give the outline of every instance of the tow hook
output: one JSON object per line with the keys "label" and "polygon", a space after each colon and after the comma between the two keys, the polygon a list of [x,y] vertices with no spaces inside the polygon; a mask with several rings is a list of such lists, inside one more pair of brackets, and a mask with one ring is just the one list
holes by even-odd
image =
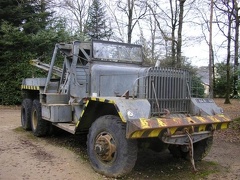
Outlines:
{"label": "tow hook", "polygon": [[185,129],[185,132],[189,140],[189,144],[188,145],[189,147],[189,151],[190,161],[192,165],[194,172],[197,172],[197,170],[195,166],[194,156],[194,152],[193,143],[191,136],[188,131],[188,129]]}

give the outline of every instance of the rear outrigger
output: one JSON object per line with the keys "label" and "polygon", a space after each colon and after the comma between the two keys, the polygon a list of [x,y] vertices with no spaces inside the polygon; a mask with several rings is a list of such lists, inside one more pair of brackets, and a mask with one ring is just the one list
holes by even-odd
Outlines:
{"label": "rear outrigger", "polygon": [[[37,60],[32,60],[31,64],[49,72],[46,78],[28,78],[24,79],[21,86],[23,97],[21,115],[22,127],[26,130],[31,130],[35,136],[43,136],[48,135],[52,125],[74,134],[88,133],[87,144],[87,150],[91,164],[94,170],[102,174],[112,177],[118,177],[129,173],[135,165],[139,144],[143,143],[154,150],[158,151],[165,147],[175,156],[186,158],[190,159],[195,170],[194,160],[200,160],[206,156],[211,146],[213,139],[213,134],[215,130],[227,128],[231,120],[223,114],[222,109],[217,106],[212,99],[191,97],[191,78],[188,71],[174,68],[148,67],[143,67],[142,47],[137,45],[95,40],[89,42],[75,41],[71,44],[56,44],[50,65]],[[59,51],[64,58],[61,68],[56,65]]]}

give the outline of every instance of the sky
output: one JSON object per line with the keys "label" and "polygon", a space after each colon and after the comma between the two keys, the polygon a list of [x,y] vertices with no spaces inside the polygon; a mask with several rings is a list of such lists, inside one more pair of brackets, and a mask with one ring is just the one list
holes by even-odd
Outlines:
{"label": "sky", "polygon": [[[198,37],[202,35],[201,29],[197,29],[200,27],[196,27],[185,23],[183,26],[183,35],[189,39],[187,40],[183,39],[182,55],[188,57],[190,60],[192,65],[197,66],[208,66],[208,47],[205,41],[204,40],[198,41],[200,40],[194,40],[195,37]],[[224,60],[224,56],[225,50],[218,50],[217,52],[216,50],[217,56],[216,61],[222,61],[223,58]],[[106,9],[109,10],[110,8],[115,9],[111,7],[109,7],[115,5],[114,0],[111,1],[107,0],[102,0],[109,4],[106,4]],[[138,28],[139,28],[137,24],[134,29],[133,36],[136,36],[136,38],[133,37],[133,40],[138,38],[140,33],[139,32]],[[147,38],[147,32],[148,34],[149,27],[145,26],[145,22],[141,22],[144,34]],[[127,24],[127,19],[124,20],[124,16],[120,15],[122,16],[117,16],[119,22],[123,24],[121,25],[124,27],[123,23]],[[222,42],[219,41],[223,38],[219,38],[219,36],[214,36],[214,43],[218,44]],[[124,37],[128,36],[127,35],[126,30],[126,26],[124,32]],[[68,18],[73,18],[73,16],[71,16],[67,15]],[[61,13],[63,13],[62,10]],[[126,42],[126,37],[125,40]]]}
{"label": "sky", "polygon": [[202,43],[199,45],[192,46],[186,47],[185,47],[181,50],[183,50],[183,55],[187,57],[191,60],[191,63],[192,65],[200,67],[201,66],[208,66],[209,63],[208,46]]}

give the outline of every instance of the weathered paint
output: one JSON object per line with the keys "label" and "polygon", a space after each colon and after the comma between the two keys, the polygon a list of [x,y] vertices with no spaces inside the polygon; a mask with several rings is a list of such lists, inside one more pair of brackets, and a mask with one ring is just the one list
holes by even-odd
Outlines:
{"label": "weathered paint", "polygon": [[[84,115],[85,111],[88,106],[90,101],[103,102],[101,103],[113,104],[118,114],[118,115],[122,121],[122,122],[126,123],[129,119],[129,118],[127,115],[127,110],[132,110],[135,115],[139,118],[140,116],[147,117],[149,116],[150,112],[150,106],[147,100],[137,99],[128,99],[117,97],[111,97],[111,100],[109,97],[105,98],[101,97],[91,97],[87,98],[87,101],[80,116],[80,120]],[[141,106],[138,105],[140,104]],[[79,122],[77,125],[78,126]],[[144,123],[143,121],[142,123]]]}
{"label": "weathered paint", "polygon": [[35,90],[39,90],[41,88],[39,86],[35,86],[25,85],[21,85],[21,89]]}
{"label": "weathered paint", "polygon": [[198,132],[203,131],[209,131],[209,125],[211,125],[214,130],[223,129],[228,128],[228,126],[231,121],[231,119],[224,115],[220,114],[219,115],[209,116],[203,116],[201,117],[197,116],[182,118],[155,118],[147,119],[143,118],[139,119],[131,120],[127,122],[127,130],[126,134],[127,138],[140,138],[157,137],[161,136],[161,133],[166,132],[171,135],[175,134],[178,130],[180,128],[186,128],[190,131]]}

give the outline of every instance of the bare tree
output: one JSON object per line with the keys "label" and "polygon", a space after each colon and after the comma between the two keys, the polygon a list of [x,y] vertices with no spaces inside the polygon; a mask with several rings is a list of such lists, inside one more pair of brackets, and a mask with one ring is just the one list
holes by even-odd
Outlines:
{"label": "bare tree", "polygon": [[[170,6],[171,16],[170,15],[171,19],[170,18],[171,26],[171,46],[172,52],[171,50],[172,62],[173,64],[171,65],[175,66],[176,62],[175,64],[176,54],[176,46],[177,42],[175,37],[175,32],[177,28],[177,0],[173,1],[170,0],[169,2]],[[173,2],[175,2],[175,7],[173,6]]]}
{"label": "bare tree", "polygon": [[238,8],[238,1],[236,0],[234,0],[232,1],[233,5],[233,14],[235,26],[234,43],[234,69],[233,86],[233,97],[238,97],[237,85],[238,81],[238,68],[239,64],[238,60],[239,54],[239,28],[240,18],[238,13],[240,8],[239,6]]}
{"label": "bare tree", "polygon": [[155,52],[156,42],[155,44],[156,40],[156,30],[157,26],[156,25],[156,21],[153,20],[151,16],[149,18],[150,29],[151,35],[151,57],[152,61],[155,61],[155,57],[154,54],[155,56]]}
{"label": "bare tree", "polygon": [[178,32],[177,45],[177,61],[176,66],[180,68],[181,66],[181,61],[182,45],[182,31],[183,21],[184,15],[183,17],[184,9],[184,4],[186,0],[179,0],[179,18],[178,16],[179,22]]}
{"label": "bare tree", "polygon": [[[154,3],[148,3],[148,7],[149,7],[156,22],[158,29],[160,32],[164,40],[168,45],[170,41],[171,43],[171,51],[170,53],[172,65],[170,66],[177,67],[181,67],[182,49],[182,31],[183,27],[184,11],[184,6],[185,0],[168,0],[168,5],[169,9],[168,10],[164,8],[161,7],[158,2],[154,1],[152,2]],[[157,7],[157,10],[156,10],[152,7]]]}
{"label": "bare tree", "polygon": [[[119,0],[117,4],[117,6],[120,10],[121,11],[127,16],[127,42],[130,43],[131,43],[132,39],[132,36],[133,30],[138,21],[144,17],[147,11],[147,7],[145,2],[143,1],[144,2],[133,0],[127,0],[127,2],[122,2],[124,1]],[[138,14],[134,14],[134,10],[137,6],[138,8],[137,12],[136,10],[135,12],[139,13]]]}
{"label": "bare tree", "polygon": [[211,0],[210,9],[210,13],[209,30],[209,97],[212,98],[213,98],[213,89],[214,85],[213,83],[214,67],[214,60],[213,55],[212,38],[212,33],[213,29],[212,31],[213,19],[213,0]]}
{"label": "bare tree", "polygon": [[107,1],[109,0],[103,0],[104,3],[107,9],[111,19],[112,23],[112,25],[111,23],[114,32],[112,36],[111,35],[111,39],[114,39],[121,42],[124,42],[124,28],[122,28],[121,22],[119,20],[119,11],[118,13],[117,8],[111,0]]}
{"label": "bare tree", "polygon": [[[158,29],[158,26],[160,26],[160,24],[157,25],[158,21],[157,22],[152,14],[156,14],[156,10],[155,12],[156,6],[152,6],[148,5],[149,6],[148,10],[148,14],[150,14],[146,16],[145,21],[148,22],[146,27],[149,28],[148,30],[150,34],[149,39],[149,57],[151,64],[154,64],[160,58],[161,54],[165,56],[166,57],[168,53],[167,52],[167,45],[168,40],[165,41],[162,37],[161,35],[163,33],[164,35],[164,32],[160,33],[157,33]],[[153,12],[155,13],[152,13]]]}
{"label": "bare tree", "polygon": [[[231,1],[219,0],[214,3],[214,4],[217,9],[218,11],[219,9],[219,16],[217,16],[217,24],[219,28],[222,33],[227,39],[227,50],[226,73],[227,75],[226,80],[227,82],[226,87],[225,104],[230,104],[230,89],[231,85],[230,80],[230,69],[231,51],[231,47],[232,35],[231,33],[233,21],[234,4],[234,0]],[[227,28],[226,32],[225,33],[224,29]],[[227,21],[222,21],[225,20]]]}
{"label": "bare tree", "polygon": [[88,11],[91,1],[87,0],[63,0],[58,2],[58,6],[67,11],[67,17],[73,17],[69,20],[72,22],[76,22],[74,25],[75,29],[78,29],[76,30],[80,35],[80,37],[83,41],[84,39],[84,26],[86,22],[88,15]]}
{"label": "bare tree", "polygon": [[[170,26],[171,28],[171,35],[169,35],[169,32],[163,28],[159,20],[161,20],[161,17],[160,19],[159,14],[162,14],[167,15],[164,11],[164,10],[160,8],[156,2],[153,2],[153,4],[148,3],[148,6],[151,12],[151,15],[154,17],[155,23],[162,37],[163,41],[165,41],[165,43],[164,43],[166,47],[165,49],[166,53],[165,51],[166,58],[168,55],[168,50],[167,45],[168,47],[168,42],[171,42],[171,54],[170,52],[172,59],[171,57],[172,66],[174,66],[175,56],[175,51],[176,53],[175,46],[175,27],[175,23],[172,23],[170,24],[174,26]],[[160,9],[160,13],[157,13],[156,7],[157,7],[159,11]],[[170,21],[173,22],[173,20],[172,18],[168,18],[172,20]],[[154,43],[154,39],[153,38],[152,43]],[[166,20],[167,19],[163,18],[164,19]],[[171,1],[170,4],[172,3]],[[168,15],[167,17],[169,17]]]}

